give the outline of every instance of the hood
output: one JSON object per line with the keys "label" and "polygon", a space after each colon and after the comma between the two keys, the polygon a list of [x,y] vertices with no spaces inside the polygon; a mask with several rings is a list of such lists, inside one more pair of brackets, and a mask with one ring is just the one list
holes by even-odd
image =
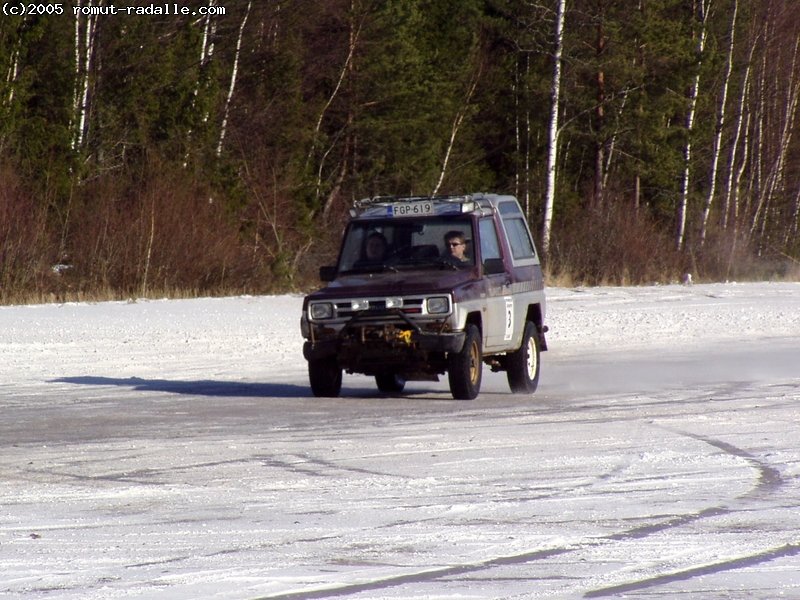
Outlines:
{"label": "hood", "polygon": [[383,296],[399,296],[435,293],[448,293],[458,287],[478,279],[477,268],[472,268],[455,271],[448,269],[431,269],[395,272],[363,273],[340,276],[326,287],[311,294],[308,298],[316,300],[356,296],[364,297]]}

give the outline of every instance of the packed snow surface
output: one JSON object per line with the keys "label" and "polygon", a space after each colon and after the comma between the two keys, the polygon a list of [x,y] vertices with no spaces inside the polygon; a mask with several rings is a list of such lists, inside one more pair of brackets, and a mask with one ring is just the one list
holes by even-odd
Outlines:
{"label": "packed snow surface", "polygon": [[122,598],[251,600],[271,598],[434,599],[554,598],[800,598],[800,283],[727,284],[548,290],[548,352],[543,353],[540,389],[533,396],[511,395],[503,374],[484,371],[483,393],[473,402],[452,401],[445,382],[411,382],[401,396],[381,396],[370,378],[346,374],[341,399],[311,398],[299,329],[302,297],[290,296],[0,307],[0,598],[97,600]]}

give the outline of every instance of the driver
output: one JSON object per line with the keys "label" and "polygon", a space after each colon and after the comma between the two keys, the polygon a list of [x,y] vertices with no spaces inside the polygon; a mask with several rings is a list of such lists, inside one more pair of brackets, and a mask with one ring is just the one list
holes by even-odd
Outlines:
{"label": "driver", "polygon": [[466,249],[466,239],[463,232],[454,230],[447,233],[444,238],[445,246],[445,255],[444,257],[446,261],[456,265],[464,265],[469,262],[469,258],[465,255]]}

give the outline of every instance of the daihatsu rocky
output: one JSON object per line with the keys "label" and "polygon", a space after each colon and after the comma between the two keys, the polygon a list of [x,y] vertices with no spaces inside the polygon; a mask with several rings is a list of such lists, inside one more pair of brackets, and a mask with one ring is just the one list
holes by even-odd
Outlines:
{"label": "daihatsu rocky", "polygon": [[450,391],[455,399],[474,399],[480,391],[483,363],[495,371],[505,371],[513,393],[533,393],[537,388],[540,371],[540,351],[546,350],[545,299],[541,265],[524,214],[514,196],[481,193],[454,197],[376,197],[356,202],[343,238],[337,264],[320,268],[320,278],[328,285],[304,298],[301,325],[311,387],[315,396],[332,397],[340,395],[343,371],[373,376],[380,392],[401,393],[407,381],[435,381],[447,373]]}

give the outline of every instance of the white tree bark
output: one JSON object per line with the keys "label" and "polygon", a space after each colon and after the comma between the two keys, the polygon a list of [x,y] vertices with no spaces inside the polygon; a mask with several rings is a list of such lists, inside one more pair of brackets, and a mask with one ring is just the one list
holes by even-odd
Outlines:
{"label": "white tree bark", "polygon": [[787,232],[783,244],[788,245],[791,239],[795,238],[800,230],[800,186],[799,184],[794,200],[794,205],[792,215],[792,221],[789,228],[787,228]]}
{"label": "white tree bark", "polygon": [[238,68],[240,57],[244,31],[250,12],[252,4],[252,0],[248,0],[247,7],[239,28],[234,61],[232,69],[230,83],[224,107],[224,113],[216,152],[217,156],[221,155],[227,128],[231,101],[234,93],[238,75]]}
{"label": "white tree bark", "polygon": [[712,162],[710,170],[710,183],[702,217],[700,237],[700,246],[704,245],[706,240],[708,223],[712,205],[716,192],[719,165],[722,148],[722,138],[726,119],[727,101],[733,66],[733,56],[735,45],[735,36],[739,1],[734,0],[733,11],[731,21],[730,36],[718,116],[712,151]]}
{"label": "white tree bark", "polygon": [[551,108],[548,138],[547,179],[542,235],[542,253],[547,257],[550,248],[552,224],[554,209],[558,154],[559,122],[559,107],[560,103],[563,45],[566,5],[566,0],[558,0],[557,5],[553,77],[551,88]]}
{"label": "white tree bark", "polygon": [[[78,151],[82,148],[87,131],[87,119],[91,69],[93,60],[95,31],[97,19],[97,15],[86,15],[83,27],[81,27],[81,15],[75,14],[75,36],[74,43],[75,65],[75,88],[73,105],[74,123],[74,128],[72,146],[73,151]],[[87,0],[85,6],[89,8],[94,6],[93,0]],[[78,8],[83,4],[78,0]],[[102,6],[102,0],[97,4]]]}
{"label": "white tree bark", "polygon": [[472,97],[480,79],[481,70],[480,67],[470,83],[463,105],[457,113],[452,124],[450,136],[446,150],[439,178],[431,194],[435,196],[439,191],[446,175],[447,170],[450,158],[459,129],[468,111]]}
{"label": "white tree bark", "polygon": [[15,84],[17,79],[19,67],[19,49],[18,47],[12,52],[11,61],[6,77],[6,82],[8,85],[8,94],[5,100],[9,107],[13,102],[15,91]]}
{"label": "white tree bark", "polygon": [[[203,34],[201,41],[199,69],[198,76],[193,92],[192,103],[193,108],[196,107],[197,99],[200,93],[201,83],[202,85],[204,68],[212,60],[214,52],[214,37],[216,30],[216,23],[211,14],[207,14],[204,19]],[[189,150],[194,132],[192,127],[187,132],[187,148],[184,157],[183,165],[184,169],[188,165],[189,155]],[[203,112],[202,121],[205,124],[208,120],[209,114],[207,110]],[[210,8],[216,5],[216,0],[209,0],[208,5]]]}
{"label": "white tree bark", "polygon": [[[737,121],[728,165],[722,225],[724,229],[728,229],[732,218],[734,226],[734,236],[738,217],[738,198],[739,180],[734,187],[738,150],[741,145],[743,150],[742,164],[746,164],[747,158],[747,130],[744,126],[746,107],[746,102],[751,86],[750,81],[753,57],[757,43],[754,42],[751,48],[742,83],[742,89],[739,100]],[[741,144],[743,132],[745,136],[745,144]],[[747,112],[747,122],[749,127],[750,117]]]}
{"label": "white tree bark", "polygon": [[795,43],[791,66],[788,72],[789,87],[786,94],[786,101],[784,106],[783,127],[780,139],[777,156],[770,171],[767,176],[767,180],[761,191],[751,226],[750,232],[752,236],[757,226],[761,217],[762,221],[762,239],[768,217],[766,208],[774,198],[777,191],[784,187],[786,164],[794,131],[798,106],[800,99],[800,79],[797,68],[800,49],[800,37]]}
{"label": "white tree bark", "polygon": [[350,69],[357,45],[358,38],[360,33],[360,23],[358,27],[353,27],[351,22],[350,33],[348,47],[348,53],[341,70],[338,78],[337,83],[320,112],[313,131],[311,147],[308,154],[306,165],[310,162],[314,152],[325,115],[338,94]]}
{"label": "white tree bark", "polygon": [[[690,91],[689,108],[686,118],[687,141],[684,150],[684,170],[681,188],[681,194],[678,209],[676,247],[679,251],[683,249],[685,243],[686,221],[691,182],[692,137],[698,99],[702,64],[700,64]],[[699,0],[699,9],[701,26],[697,47],[701,62],[705,48],[707,37],[707,21],[711,0]]]}

